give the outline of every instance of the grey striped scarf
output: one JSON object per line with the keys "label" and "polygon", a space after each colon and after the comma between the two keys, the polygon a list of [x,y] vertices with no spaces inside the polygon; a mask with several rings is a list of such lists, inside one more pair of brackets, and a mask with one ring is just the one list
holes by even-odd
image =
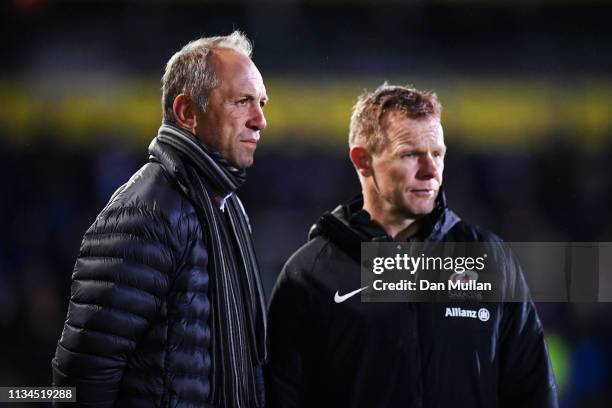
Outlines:
{"label": "grey striped scarf", "polygon": [[[210,324],[211,328],[211,403],[224,408],[247,408],[263,406],[263,385],[260,368],[266,359],[265,322],[265,305],[256,258],[251,237],[249,224],[239,199],[232,193],[246,180],[246,172],[229,164],[220,154],[209,149],[190,133],[165,121],[149,148],[150,153],[159,154],[159,144],[170,145],[187,162],[185,167],[189,178],[189,183],[181,183],[184,191],[196,206],[209,251],[209,265],[211,309]],[[225,203],[225,213],[221,212],[211,192],[225,196],[231,194]],[[193,187],[188,189],[185,184]]]}

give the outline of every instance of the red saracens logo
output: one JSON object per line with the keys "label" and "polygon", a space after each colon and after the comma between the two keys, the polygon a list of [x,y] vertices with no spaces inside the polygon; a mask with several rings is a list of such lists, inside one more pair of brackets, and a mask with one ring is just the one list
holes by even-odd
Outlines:
{"label": "red saracens logo", "polygon": [[479,276],[477,272],[470,270],[466,270],[465,272],[461,273],[457,272],[453,273],[449,279],[450,280],[454,282],[460,281],[462,282],[466,282],[466,283],[471,280],[476,281],[478,280],[478,276]]}

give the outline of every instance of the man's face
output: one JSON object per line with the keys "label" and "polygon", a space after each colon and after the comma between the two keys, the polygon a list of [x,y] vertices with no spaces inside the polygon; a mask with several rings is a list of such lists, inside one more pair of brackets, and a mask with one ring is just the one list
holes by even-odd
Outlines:
{"label": "man's face", "polygon": [[199,109],[196,115],[197,119],[196,135],[207,145],[218,152],[232,164],[240,168],[252,166],[254,153],[260,137],[260,131],[266,127],[266,120],[264,116],[263,108],[268,99],[262,77],[255,65],[248,57],[234,51],[226,49],[215,50],[215,54],[211,59],[215,72],[220,83],[209,95],[207,108],[205,112]]}
{"label": "man's face", "polygon": [[385,116],[382,123],[382,128],[386,135],[386,140],[380,152],[372,155],[372,170],[381,209],[394,215],[406,218],[418,218],[429,213],[433,210],[442,181],[446,148],[443,137],[443,131],[438,118],[411,119],[404,114],[393,110]]}

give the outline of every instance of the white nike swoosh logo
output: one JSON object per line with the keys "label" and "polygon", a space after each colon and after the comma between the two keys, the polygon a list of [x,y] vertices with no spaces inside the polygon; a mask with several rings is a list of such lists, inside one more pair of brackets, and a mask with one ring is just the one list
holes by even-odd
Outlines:
{"label": "white nike swoosh logo", "polygon": [[341,303],[345,301],[351,297],[355,295],[368,288],[369,286],[368,284],[368,286],[358,289],[341,296],[337,290],[335,294],[334,299],[335,303]]}

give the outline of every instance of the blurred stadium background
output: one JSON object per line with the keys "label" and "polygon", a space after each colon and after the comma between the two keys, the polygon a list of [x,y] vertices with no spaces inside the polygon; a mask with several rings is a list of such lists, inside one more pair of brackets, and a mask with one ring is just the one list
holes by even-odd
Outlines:
{"label": "blurred stadium background", "polygon": [[[309,227],[321,213],[356,193],[359,186],[348,159],[346,141],[350,109],[359,92],[387,80],[436,91],[444,106],[443,121],[449,151],[445,177],[450,206],[466,219],[491,229],[508,241],[612,241],[612,23],[612,5],[604,1],[583,0],[497,1],[476,0],[398,1],[321,0],[233,1],[111,1],[12,0],[1,3],[0,127],[0,385],[49,385],[50,363],[65,315],[72,267],[82,235],[113,191],[147,160],[146,149],[161,120],[159,82],[165,62],[180,47],[195,37],[244,30],[255,43],[254,59],[263,74],[271,100],[267,108],[268,124],[247,183],[240,192],[252,220],[265,286],[268,293],[286,258],[304,242]],[[612,304],[539,304],[564,407],[612,407]]]}

